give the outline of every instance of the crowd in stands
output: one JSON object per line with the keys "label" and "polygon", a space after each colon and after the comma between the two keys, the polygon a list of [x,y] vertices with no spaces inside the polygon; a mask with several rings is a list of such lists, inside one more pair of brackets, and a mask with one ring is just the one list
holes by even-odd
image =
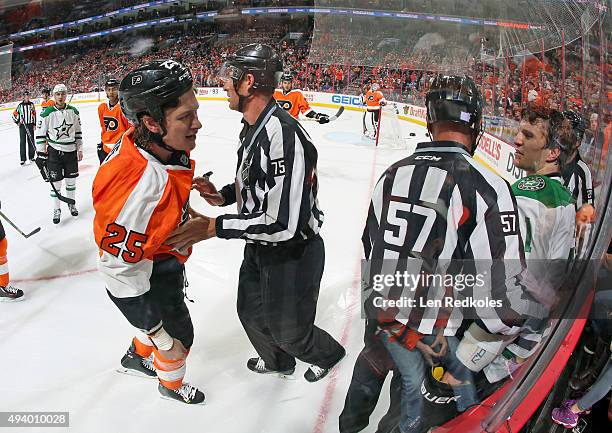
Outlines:
{"label": "crowd in stands", "polygon": [[[474,77],[485,97],[485,113],[489,115],[519,118],[521,108],[528,103],[544,103],[550,106],[587,113],[597,111],[602,101],[605,114],[609,114],[610,89],[600,89],[602,66],[595,51],[584,53],[579,41],[567,47],[564,54],[560,49],[545,52],[543,64],[541,55],[484,62],[467,56],[460,45],[454,50],[445,45],[443,49],[416,50],[404,41],[402,47],[380,51],[371,37],[358,41],[351,41],[345,37],[321,33],[320,29],[312,34],[302,21],[298,40],[290,38],[288,32],[296,32],[296,27],[282,21],[277,23],[266,22],[243,32],[240,23],[220,25],[208,23],[190,27],[189,31],[165,29],[156,36],[147,30],[140,34],[120,35],[110,40],[91,41],[84,44],[57,47],[50,59],[30,63],[21,73],[15,74],[10,89],[0,89],[0,102],[18,101],[26,90],[35,95],[59,82],[64,82],[72,93],[97,91],[108,77],[120,78],[137,65],[155,58],[171,57],[191,66],[198,86],[217,86],[215,73],[227,55],[240,46],[254,41],[274,45],[282,53],[286,69],[294,74],[296,87],[305,90],[359,94],[368,83],[374,80],[381,85],[388,99],[422,105],[430,77],[437,71],[448,71],[450,65]],[[612,74],[611,64],[605,64],[602,72]],[[565,60],[565,68],[561,66],[562,56]],[[561,79],[565,69],[565,82]]]}

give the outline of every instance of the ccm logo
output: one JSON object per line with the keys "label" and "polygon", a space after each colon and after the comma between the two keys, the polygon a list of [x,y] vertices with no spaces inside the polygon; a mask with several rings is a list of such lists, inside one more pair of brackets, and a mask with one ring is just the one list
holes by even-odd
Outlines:
{"label": "ccm logo", "polygon": [[430,155],[421,155],[415,157],[415,160],[425,160],[436,161],[436,162],[441,160],[443,158]]}
{"label": "ccm logo", "polygon": [[332,103],[337,103],[347,105],[354,105],[361,106],[361,99],[358,97],[354,96],[342,95],[338,95],[336,94],[332,96]]}

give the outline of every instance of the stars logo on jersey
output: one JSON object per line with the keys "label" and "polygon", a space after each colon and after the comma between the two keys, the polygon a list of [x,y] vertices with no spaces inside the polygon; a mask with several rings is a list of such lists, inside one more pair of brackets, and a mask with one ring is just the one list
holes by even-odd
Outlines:
{"label": "stars logo on jersey", "polygon": [[533,176],[535,177],[530,177],[522,179],[518,182],[517,187],[519,190],[528,191],[536,191],[544,189],[546,185],[545,179],[539,176]]}
{"label": "stars logo on jersey", "polygon": [[73,124],[68,124],[65,119],[64,119],[61,125],[57,127],[53,128],[56,130],[56,139],[59,139],[64,137],[69,138],[70,138],[70,129],[72,128]]}

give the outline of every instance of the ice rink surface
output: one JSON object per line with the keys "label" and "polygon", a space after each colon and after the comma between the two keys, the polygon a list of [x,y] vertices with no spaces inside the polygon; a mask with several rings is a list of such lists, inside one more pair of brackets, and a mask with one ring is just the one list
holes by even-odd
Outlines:
{"label": "ice rink surface", "polygon": [[[405,150],[378,148],[361,134],[362,113],[348,110],[336,121],[326,125],[303,121],[318,150],[319,200],[326,217],[321,233],[326,245],[326,263],[318,304],[317,325],[325,329],[347,348],[347,356],[330,376],[314,384],[307,383],[302,376],[308,365],[298,362],[294,381],[258,375],[246,369],[246,360],[255,355],[235,312],[237,280],[244,242],[213,239],[196,245],[187,266],[189,306],[195,330],[195,341],[188,358],[186,380],[202,389],[206,395],[206,406],[188,406],[159,398],[156,381],[120,374],[115,371],[135,331],[110,300],[96,269],[97,248],[93,240],[91,187],[98,165],[96,148],[100,135],[96,104],[80,104],[84,143],[84,155],[77,184],[78,217],[72,217],[62,202],[62,223],[53,226],[49,184],[44,183],[35,165],[19,166],[19,130],[10,120],[11,111],[0,111],[0,198],[3,212],[27,232],[39,226],[43,230],[26,240],[3,221],[9,243],[8,258],[12,283],[25,291],[25,301],[16,303],[0,303],[0,411],[69,411],[70,429],[58,428],[52,430],[85,433],[195,432],[202,433],[335,433],[356,357],[363,346],[364,321],[360,317],[359,269],[362,249],[360,241],[373,184],[388,165],[410,154],[418,141],[427,141],[423,127],[401,121],[404,134],[417,133]],[[241,114],[229,111],[226,101],[200,101],[199,117],[203,124],[192,157],[196,162],[196,174],[213,171],[212,181],[219,187],[233,182]],[[192,208],[211,216],[226,212],[235,212],[235,208],[212,208],[195,193],[190,197]],[[388,405],[386,388],[368,431],[372,432]],[[333,115],[334,109],[314,108]],[[40,431],[32,427],[22,431]]]}

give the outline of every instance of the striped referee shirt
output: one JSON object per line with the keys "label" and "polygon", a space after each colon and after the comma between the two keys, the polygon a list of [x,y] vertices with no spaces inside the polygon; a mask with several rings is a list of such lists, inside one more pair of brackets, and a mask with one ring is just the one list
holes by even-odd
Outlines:
{"label": "striped referee shirt", "polygon": [[577,153],[575,159],[571,162],[568,165],[564,171],[563,180],[564,178],[564,185],[571,193],[575,200],[576,210],[580,209],[584,204],[589,204],[594,205],[594,193],[592,177],[590,169],[586,163],[581,158],[579,153]]}
{"label": "striped referee shirt", "polygon": [[34,104],[31,102],[26,102],[22,101],[16,108],[13,113],[13,121],[18,124],[32,125],[36,124],[36,112]]}
{"label": "striped referee shirt", "polygon": [[[364,274],[366,311],[374,312],[381,321],[396,320],[424,334],[432,334],[434,327],[443,327],[445,335],[454,335],[465,317],[479,320],[490,332],[511,335],[519,332],[524,313],[531,312],[534,304],[521,281],[522,273],[525,266],[523,245],[520,233],[516,201],[507,182],[474,160],[461,144],[450,141],[418,143],[415,153],[389,167],[379,180],[374,190],[362,240],[366,256],[366,270]],[[417,285],[407,286],[405,282],[377,289],[374,278],[397,272],[420,276],[433,275],[481,275],[485,284],[462,288],[450,286],[435,279],[422,279]],[[453,299],[502,300],[501,309],[490,306],[464,308],[444,305],[447,297]],[[392,300],[415,299],[415,304],[389,309],[372,302],[372,295]],[[421,305],[421,300],[431,301],[432,305]]]}
{"label": "striped referee shirt", "polygon": [[228,239],[241,238],[249,242],[271,245],[294,240],[302,240],[312,238],[318,233],[323,222],[323,214],[319,207],[317,196],[318,187],[316,166],[317,160],[317,151],[304,128],[272,99],[260,115],[255,124],[250,125],[243,120],[244,125],[240,135],[241,144],[238,150],[237,172],[235,182],[224,187],[220,192],[225,200],[224,205],[237,204],[238,214],[226,214],[216,218],[216,232],[218,237]]}

